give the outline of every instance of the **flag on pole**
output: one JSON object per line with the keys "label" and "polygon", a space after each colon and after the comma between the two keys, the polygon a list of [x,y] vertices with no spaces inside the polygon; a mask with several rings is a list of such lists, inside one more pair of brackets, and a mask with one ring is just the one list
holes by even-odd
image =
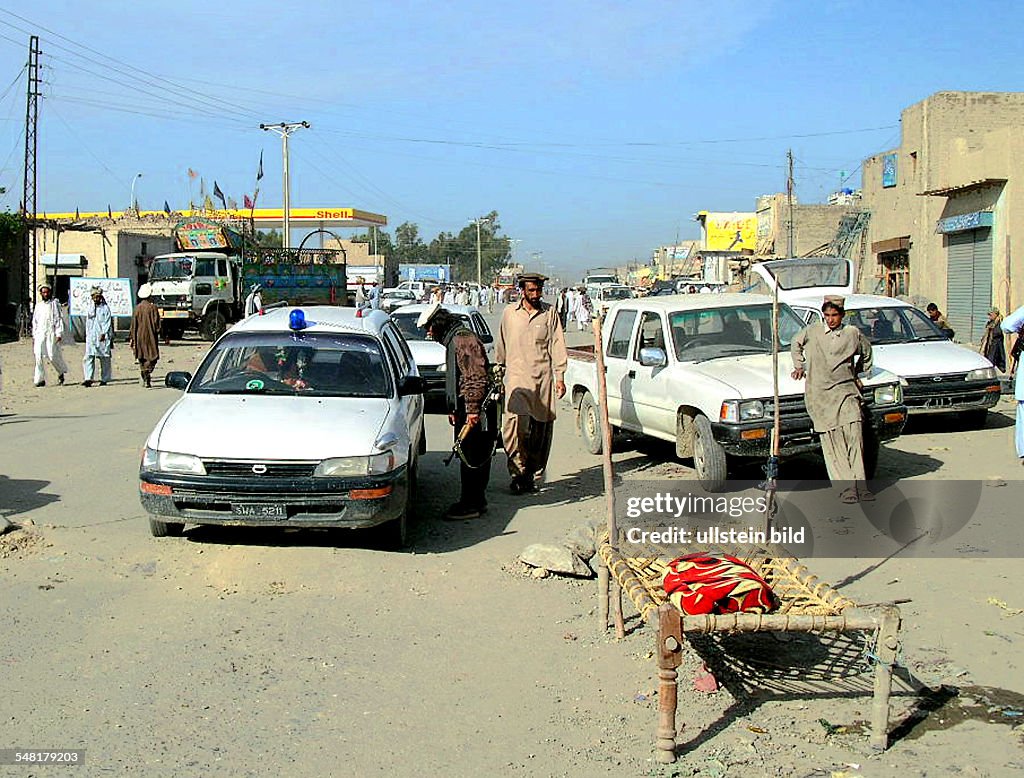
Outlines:
{"label": "flag on pole", "polygon": [[169,217],[171,214],[171,209],[168,202],[165,199],[164,206],[164,211]]}
{"label": "flag on pole", "polygon": [[222,207],[226,210],[227,208],[226,199],[224,194],[219,187],[218,183],[214,179],[214,186],[213,195],[219,199],[222,203]]}
{"label": "flag on pole", "polygon": [[76,206],[75,219],[77,220],[81,219],[80,218],[79,210]]}
{"label": "flag on pole", "polygon": [[204,195],[203,206],[204,211],[211,211],[215,210],[214,205],[209,195]]}
{"label": "flag on pole", "polygon": [[112,219],[112,212],[111,207],[108,203],[108,218]]}
{"label": "flag on pole", "polygon": [[263,169],[263,151],[261,150],[258,169],[256,180],[258,183],[262,179],[264,174]]}
{"label": "flag on pole", "polygon": [[249,209],[253,209],[255,204],[254,200],[250,198],[248,194],[244,194],[243,198],[243,202],[244,208]]}
{"label": "flag on pole", "polygon": [[190,168],[189,167],[187,172],[190,179],[194,179],[198,176],[197,172]]}
{"label": "flag on pole", "polygon": [[237,210],[238,206],[237,201],[233,198],[228,197],[227,202],[229,210]]}
{"label": "flag on pole", "polygon": [[206,194],[205,183],[205,178],[200,178],[200,196],[205,198]]}

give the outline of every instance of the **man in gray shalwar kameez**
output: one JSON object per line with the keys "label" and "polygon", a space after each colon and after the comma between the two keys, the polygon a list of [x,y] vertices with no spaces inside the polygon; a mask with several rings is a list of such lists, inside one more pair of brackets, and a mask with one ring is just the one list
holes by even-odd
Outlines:
{"label": "man in gray shalwar kameez", "polygon": [[112,379],[112,348],[114,333],[112,314],[100,287],[93,287],[91,294],[91,304],[87,307],[85,328],[86,332],[85,355],[83,359],[84,378],[82,386],[91,387],[95,379],[95,359],[100,360],[100,385],[106,385]]}
{"label": "man in gray shalwar kameez", "polygon": [[816,432],[820,434],[821,446],[830,479],[834,482],[848,482],[849,486],[840,496],[847,503],[874,497],[865,485],[861,399],[858,374],[870,370],[872,365],[872,351],[870,343],[856,327],[843,324],[845,297],[827,296],[822,307],[824,322],[810,324],[794,338],[791,347],[794,369],[791,377],[798,380],[806,377],[805,402]]}

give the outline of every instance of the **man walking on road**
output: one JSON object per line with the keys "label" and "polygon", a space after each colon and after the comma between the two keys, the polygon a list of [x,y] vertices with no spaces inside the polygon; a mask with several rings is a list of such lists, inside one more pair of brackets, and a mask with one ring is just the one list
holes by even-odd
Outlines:
{"label": "man walking on road", "polygon": [[112,352],[114,332],[112,314],[100,287],[94,286],[91,292],[91,303],[87,306],[86,321],[86,334],[85,355],[83,359],[84,379],[81,386],[91,387],[95,379],[95,360],[99,359],[101,368],[100,385],[105,385],[112,379]]}
{"label": "man walking on road", "polygon": [[[1024,382],[1021,378],[1021,374],[1018,370],[1015,377],[1015,387],[1014,396],[1017,403],[1016,413],[1015,436],[1016,453],[1021,464],[1024,465]],[[1012,334],[1024,332],[1024,306],[1021,306],[1001,321],[1001,328],[1004,333]]]}
{"label": "man walking on road", "polygon": [[821,445],[830,478],[833,482],[850,482],[840,495],[841,500],[849,503],[874,499],[874,495],[867,489],[863,453],[863,436],[860,385],[857,375],[870,369],[872,364],[872,350],[869,342],[856,327],[842,324],[846,299],[839,296],[827,296],[822,307],[824,321],[808,325],[794,339],[791,346],[794,369],[791,376],[797,380],[807,378],[805,396],[806,406],[816,432],[820,434]]}
{"label": "man walking on road", "polygon": [[133,313],[129,335],[129,344],[140,367],[141,383],[147,388],[151,388],[151,375],[160,357],[159,350],[160,314],[157,306],[151,302],[152,287],[148,283],[142,285],[138,292],[139,302]]}
{"label": "man walking on road", "polygon": [[536,491],[536,481],[546,466],[552,440],[556,401],[564,396],[566,389],[563,378],[568,363],[563,331],[558,316],[551,305],[541,300],[545,276],[538,274],[524,274],[519,277],[520,300],[503,311],[495,352],[496,362],[505,367],[506,410],[503,428],[503,438],[511,481],[510,489],[513,494]]}
{"label": "man walking on road", "polygon": [[65,331],[63,317],[59,301],[53,297],[50,285],[43,284],[39,289],[41,301],[36,306],[33,314],[32,329],[35,361],[34,382],[36,387],[44,387],[46,382],[45,365],[47,361],[51,363],[58,376],[58,384],[63,385],[68,368],[62,354],[62,340]]}
{"label": "man walking on road", "polygon": [[461,484],[460,499],[447,510],[445,520],[477,519],[487,510],[486,489],[489,479],[491,462],[498,430],[497,407],[492,403],[483,404],[490,389],[490,379],[485,348],[481,340],[455,316],[435,302],[417,319],[417,327],[426,329],[433,340],[446,346],[445,394],[450,423],[454,426],[455,442],[459,449]]}

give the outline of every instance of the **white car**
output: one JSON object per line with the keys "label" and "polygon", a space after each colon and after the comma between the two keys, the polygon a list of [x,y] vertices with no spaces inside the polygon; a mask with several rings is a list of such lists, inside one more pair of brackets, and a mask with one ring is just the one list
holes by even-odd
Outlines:
{"label": "white car", "polygon": [[404,545],[415,494],[418,456],[426,450],[423,420],[423,384],[403,336],[384,312],[315,306],[303,309],[280,308],[243,320],[214,344],[195,373],[170,372],[166,384],[186,391],[166,412],[147,439],[140,471],[140,500],[150,516],[151,533],[157,537],[180,534],[186,523],[272,526],[365,528],[383,525],[389,545]]}
{"label": "white car", "polygon": [[[425,380],[427,396],[443,396],[445,388],[445,374],[446,356],[443,344],[428,339],[424,330],[416,326],[416,322],[421,313],[431,306],[426,304],[405,305],[395,311],[392,316],[408,343],[416,363],[419,374]],[[486,345],[493,343],[493,336],[479,310],[472,306],[447,305],[443,307],[461,319]]]}
{"label": "white car", "polygon": [[[910,414],[958,413],[971,426],[984,427],[988,410],[998,402],[1001,393],[1000,380],[993,364],[978,352],[953,343],[942,334],[924,312],[899,299],[874,295],[851,294],[845,297],[846,322],[858,327],[872,344],[874,364],[901,377],[904,382],[904,399]],[[808,323],[820,322],[823,297],[816,291],[813,296],[791,297],[788,304]]]}
{"label": "white car", "polygon": [[395,289],[393,290],[388,290],[382,293],[380,306],[383,311],[389,313],[400,307],[419,302],[418,297],[414,291],[405,289]]}

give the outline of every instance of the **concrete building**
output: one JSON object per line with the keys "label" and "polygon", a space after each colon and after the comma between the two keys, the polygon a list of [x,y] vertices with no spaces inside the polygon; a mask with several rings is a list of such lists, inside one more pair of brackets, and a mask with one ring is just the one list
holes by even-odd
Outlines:
{"label": "concrete building", "polygon": [[860,266],[858,290],[898,296],[922,307],[932,300],[946,313],[958,341],[979,342],[989,308],[996,305],[1005,312],[1024,302],[1024,192],[1015,191],[1024,185],[1024,140],[1019,136],[1024,123],[1024,93],[939,92],[901,112],[901,145],[866,159],[862,168],[864,206],[873,213],[868,229],[868,251]]}
{"label": "concrete building", "polygon": [[[756,203],[757,235],[756,254],[763,257],[800,257],[827,251],[829,246],[833,246],[844,218],[861,212],[860,196],[855,192],[832,195],[829,204],[801,204],[794,199],[791,215],[786,193],[758,196]],[[791,219],[793,226],[793,250],[791,255],[788,249],[789,227]]]}

